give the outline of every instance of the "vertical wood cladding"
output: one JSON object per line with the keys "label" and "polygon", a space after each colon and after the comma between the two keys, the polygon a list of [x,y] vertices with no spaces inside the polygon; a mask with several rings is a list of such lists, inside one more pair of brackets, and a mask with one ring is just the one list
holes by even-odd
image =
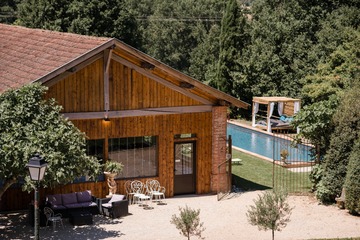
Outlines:
{"label": "vertical wood cladding", "polygon": [[91,112],[104,111],[104,85],[103,64],[103,60],[101,59],[92,63],[86,67],[58,82],[54,85],[49,88],[48,92],[44,98],[55,98],[58,104],[63,106],[63,112]]}
{"label": "vertical wood cladding", "polygon": [[[211,183],[212,173],[212,166],[224,158],[224,142],[216,144],[217,141],[223,141],[224,129],[222,124],[226,124],[226,107],[221,107],[213,112],[175,114],[171,115],[157,115],[119,118],[106,122],[100,119],[86,120],[71,120],[90,139],[104,139],[143,136],[158,136],[158,167],[159,173],[157,178],[166,188],[167,197],[174,195],[174,134],[191,133],[196,134],[196,192],[199,194],[212,192],[211,184],[215,187],[216,183]],[[109,71],[109,87],[110,111],[138,109],[157,107],[188,106],[201,105],[198,101],[192,99],[112,60]],[[54,98],[63,108],[63,112],[95,112],[104,111],[104,82],[103,59],[99,59],[80,70],[51,86],[45,98]],[[107,182],[90,182],[62,185],[52,189],[41,189],[40,195],[43,200],[47,194],[64,193],[87,190],[91,190],[93,195],[97,197],[105,197],[108,193]],[[4,193],[0,206],[0,210],[9,210],[26,209],[33,196],[33,193],[22,192],[20,188],[11,188]],[[127,179],[117,179],[117,188],[119,193],[125,193],[124,184]],[[213,118],[217,118],[217,128],[213,130]],[[212,162],[213,154],[217,155],[216,160]],[[145,182],[147,178],[139,179]],[[213,132],[215,137],[213,142]]]}
{"label": "vertical wood cladding", "polygon": [[[169,88],[115,61],[111,60],[109,75],[109,87],[110,111],[140,109],[147,108],[162,107],[185,106],[201,105],[201,103],[188,97],[183,94]],[[70,76],[69,76],[49,88],[46,98],[55,98],[59,104],[63,106],[63,112],[93,112],[104,111],[104,85],[103,60],[99,59]]]}
{"label": "vertical wood cladding", "polygon": [[91,139],[105,139],[108,132],[108,138],[119,138],[141,136],[158,136],[158,148],[159,174],[158,179],[166,188],[168,197],[174,195],[173,185],[174,181],[174,135],[184,133],[194,133],[197,135],[196,178],[196,192],[200,194],[210,192],[211,161],[212,159],[212,113],[192,113],[182,114],[133,117],[111,119],[110,123],[102,120],[74,120],[73,123]]}
{"label": "vertical wood cladding", "polygon": [[112,60],[110,71],[109,83],[110,87],[110,110],[123,110],[138,109],[158,107],[187,106],[196,105],[200,105],[201,103],[165,86],[139,73],[134,70]]}

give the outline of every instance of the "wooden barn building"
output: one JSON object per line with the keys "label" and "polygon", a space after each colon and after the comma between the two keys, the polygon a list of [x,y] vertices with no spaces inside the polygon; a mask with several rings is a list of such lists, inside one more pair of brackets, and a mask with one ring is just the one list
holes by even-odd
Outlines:
{"label": "wooden barn building", "polygon": [[[130,179],[137,179],[144,181],[149,178],[157,179],[166,189],[167,197],[182,194],[194,193],[198,194],[213,193],[222,185],[229,183],[221,180],[220,176],[226,173],[226,169],[218,171],[218,166],[226,160],[226,143],[227,109],[230,105],[247,109],[248,104],[204,84],[113,38],[101,38],[0,24],[0,93],[10,89],[18,88],[24,85],[37,82],[49,87],[46,97],[55,99],[63,108],[63,115],[74,123],[88,138],[88,154],[124,163],[123,173],[116,179],[118,191],[124,193],[124,181]],[[84,179],[78,182],[59,186],[54,189],[41,189],[40,196],[52,193],[65,193],[90,189],[95,196],[104,197],[108,192],[106,181],[91,182]],[[0,210],[12,210],[26,208],[33,198],[33,193],[22,192],[20,188],[9,188],[1,199]]]}

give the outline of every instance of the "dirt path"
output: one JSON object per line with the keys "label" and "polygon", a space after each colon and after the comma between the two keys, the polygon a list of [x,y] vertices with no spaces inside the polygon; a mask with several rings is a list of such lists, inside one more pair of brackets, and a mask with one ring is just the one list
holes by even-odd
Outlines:
{"label": "dirt path", "polygon": [[[243,239],[252,240],[271,239],[271,232],[259,231],[256,226],[252,226],[247,222],[246,213],[249,205],[253,205],[253,201],[261,191],[256,191],[237,194],[228,200],[217,201],[216,195],[193,195],[166,199],[167,205],[154,205],[154,210],[145,210],[135,204],[128,207],[132,214],[123,218],[114,220],[95,215],[93,225],[74,227],[68,223],[68,219],[64,219],[65,229],[59,228],[54,233],[52,228],[40,228],[41,239],[118,239],[122,240],[133,239],[141,240],[184,239],[170,222],[171,216],[179,213],[178,207],[187,205],[192,208],[201,210],[200,217],[206,229],[202,236],[209,240],[230,239]],[[334,205],[328,206],[320,205],[312,196],[289,196],[289,204],[294,207],[291,216],[291,220],[283,231],[275,233],[275,240],[334,238],[360,237],[360,218],[349,215],[346,210],[340,210]],[[19,222],[19,215],[10,219],[4,215],[0,215],[0,239],[29,239],[32,234],[32,228],[26,222],[26,217]]]}

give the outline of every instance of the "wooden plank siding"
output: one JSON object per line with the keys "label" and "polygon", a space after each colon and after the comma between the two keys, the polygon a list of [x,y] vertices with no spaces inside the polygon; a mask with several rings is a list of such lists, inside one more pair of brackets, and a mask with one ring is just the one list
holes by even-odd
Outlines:
{"label": "wooden plank siding", "polygon": [[[196,193],[201,194],[211,192],[211,171],[212,149],[212,137],[211,133],[212,119],[212,112],[208,113],[194,113],[188,114],[166,115],[146,116],[112,119],[109,123],[102,120],[73,120],[73,122],[81,131],[85,132],[89,139],[103,139],[152,135],[158,137],[158,176],[151,178],[159,180],[162,185],[166,187],[166,194],[169,198],[174,195],[174,135],[182,133],[194,133],[197,135],[196,162]],[[40,196],[43,201],[46,195],[56,193],[67,193],[76,191],[91,190],[93,195],[97,197],[105,197],[108,193],[107,183],[105,182],[89,182],[63,185],[55,187],[54,189],[41,189]],[[24,209],[32,199],[34,193],[23,193],[20,188],[12,188],[7,190],[2,199],[0,209],[12,209],[10,210]],[[125,194],[124,184],[127,179],[116,179],[118,192],[119,193]],[[16,196],[22,196],[20,200],[13,201]],[[147,178],[140,178],[141,181],[145,182]]]}
{"label": "wooden plank siding", "polygon": [[112,119],[108,122],[101,120],[73,120],[73,122],[81,131],[85,132],[89,139],[101,139],[120,138],[142,136],[158,136],[158,141],[159,181],[167,188],[167,196],[173,196],[174,164],[174,135],[184,133],[195,133],[197,136],[197,154],[196,158],[197,163],[196,167],[197,183],[197,193],[203,193],[210,192],[211,156],[212,135],[211,137],[212,112],[207,113],[198,113],[184,114],[164,115],[146,116],[123,118]]}
{"label": "wooden plank siding", "polygon": [[[101,119],[77,119],[71,120],[81,131],[85,133],[88,139],[105,139],[105,149],[104,158],[107,158],[107,139],[143,136],[157,136],[158,142],[158,176],[152,177],[158,180],[166,189],[166,194],[168,198],[174,195],[174,134],[191,133],[196,134],[196,193],[200,194],[211,192],[212,156],[212,115],[211,108],[202,112],[124,117],[112,118],[108,122]],[[149,108],[192,106],[199,106],[203,104],[140,73],[111,59],[109,70],[109,111],[138,110]],[[105,111],[104,100],[104,59],[100,58],[79,70],[50,86],[45,98],[54,98],[63,108],[62,113],[100,112]],[[52,189],[40,189],[40,196],[43,200],[47,194],[72,192],[76,191],[91,190],[93,195],[97,197],[105,197],[108,193],[107,182],[90,182],[62,185]],[[26,208],[33,197],[33,193],[23,193],[20,188],[10,188],[4,195],[1,202],[0,209],[16,210]],[[124,184],[127,179],[117,179],[118,193],[125,193]],[[20,201],[14,201],[15,196],[23,196]],[[147,178],[139,178],[145,182]]]}
{"label": "wooden plank siding", "polygon": [[45,98],[52,98],[56,99],[57,103],[63,107],[62,112],[81,112],[100,111],[104,111],[104,91],[103,68],[103,59],[99,59],[86,67],[58,82],[49,88]]}

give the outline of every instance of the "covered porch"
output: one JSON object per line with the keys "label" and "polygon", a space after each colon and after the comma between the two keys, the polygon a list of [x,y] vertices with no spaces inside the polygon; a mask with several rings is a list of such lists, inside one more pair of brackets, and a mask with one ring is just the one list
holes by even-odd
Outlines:
{"label": "covered porch", "polygon": [[[252,106],[252,127],[257,127],[266,130],[267,132],[271,132],[274,130],[289,129],[293,129],[290,125],[294,115],[300,110],[301,100],[287,97],[253,97]],[[266,105],[264,110],[261,109],[261,105]],[[277,107],[277,115],[274,111],[275,107]]]}

